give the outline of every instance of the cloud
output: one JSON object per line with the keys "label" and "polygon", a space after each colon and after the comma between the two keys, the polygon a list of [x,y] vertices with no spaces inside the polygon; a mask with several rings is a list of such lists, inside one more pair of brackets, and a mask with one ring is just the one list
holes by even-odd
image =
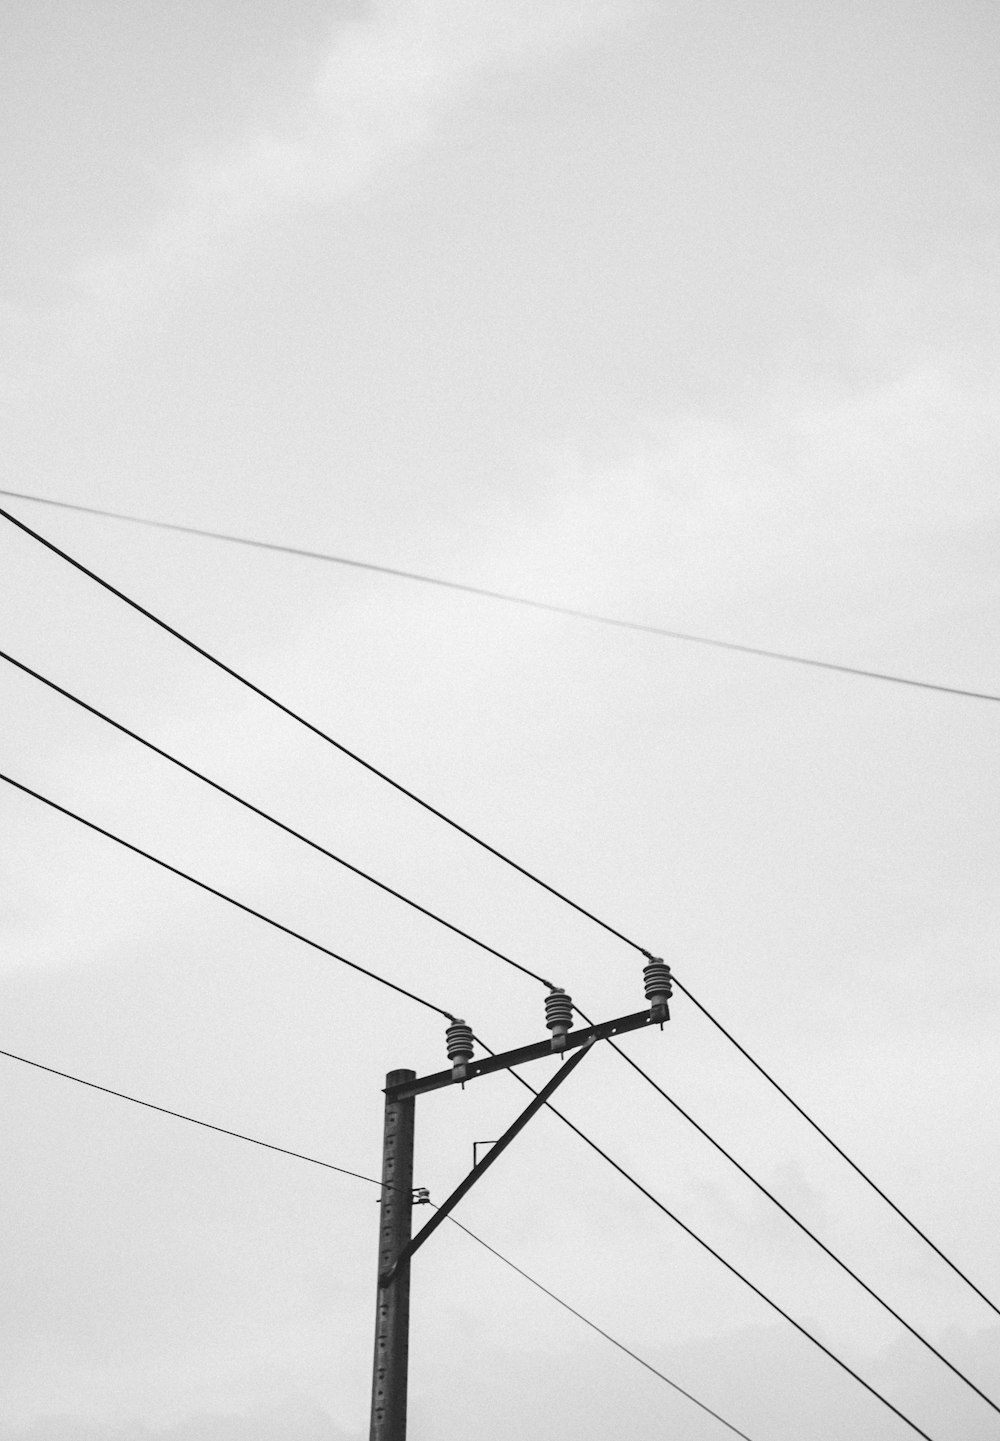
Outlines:
{"label": "cloud", "polygon": [[463,0],[373,0],[348,20],[338,16],[304,90],[234,144],[221,145],[205,134],[183,162],[155,175],[159,202],[147,216],[129,216],[127,239],[120,228],[98,246],[77,256],[58,276],[60,299],[47,306],[0,306],[0,324],[14,361],[0,369],[0,404],[17,404],[56,373],[77,373],[81,364],[90,367],[140,324],[155,327],[160,310],[173,308],[178,291],[232,263],[232,241],[259,225],[361,194],[393,165],[426,145],[443,119],[490,76],[552,62],[622,26],[634,11],[634,0],[539,0],[484,0],[472,6]]}
{"label": "cloud", "polygon": [[426,142],[443,116],[485,77],[511,67],[529,66],[595,40],[629,14],[629,7],[596,0],[571,5],[567,0],[510,0],[468,5],[462,0],[376,0],[355,20],[337,22],[307,93],[291,103],[283,120],[244,137],[236,147],[194,155],[167,186],[170,198],[139,240],[127,249],[92,259],[80,274],[81,287],[93,297],[108,301],[157,276],[165,277],[207,253],[234,230],[285,207],[331,203],[366,186],[392,160]]}

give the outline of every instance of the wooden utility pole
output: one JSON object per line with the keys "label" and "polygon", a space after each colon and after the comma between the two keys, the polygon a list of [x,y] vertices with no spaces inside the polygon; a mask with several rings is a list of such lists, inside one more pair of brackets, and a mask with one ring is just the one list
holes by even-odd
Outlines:
{"label": "wooden utility pole", "polygon": [[377,1304],[374,1352],[370,1441],[406,1441],[410,1266],[408,1257],[397,1264],[411,1237],[415,1097],[395,1098],[391,1089],[416,1080],[415,1071],[399,1069],[387,1073],[385,1108]]}

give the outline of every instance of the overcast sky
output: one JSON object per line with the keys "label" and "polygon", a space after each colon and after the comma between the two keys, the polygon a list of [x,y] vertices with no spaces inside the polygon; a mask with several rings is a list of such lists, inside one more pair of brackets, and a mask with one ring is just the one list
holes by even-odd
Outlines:
{"label": "overcast sky", "polygon": [[[375,561],[746,643],[983,691],[998,692],[998,11],[981,1],[439,0],[333,4],[328,0],[6,0],[0,25],[3,487]],[[7,501],[27,522],[402,782],[659,955],[989,1296],[1000,1299],[997,705],[681,644],[344,569]],[[377,1188],[156,1115],[0,1057],[4,1150],[0,1199],[0,1441],[356,1441],[367,1434],[376,1255]],[[4,786],[0,798],[0,1048],[369,1175],[379,1173],[385,1071],[444,1065],[443,1021]],[[5,522],[0,529],[2,648],[569,991],[597,1018],[642,1005],[641,958],[270,709]],[[461,1206],[459,1217],[516,1263],[759,1441],[892,1441],[912,1434],[557,1123],[542,1114]],[[1,770],[469,1021],[495,1049],[544,1035],[541,988],[270,828],[7,665],[0,667]],[[723,1437],[727,1432],[447,1225],[414,1261],[410,1438]],[[996,1439],[999,1419],[851,1283],[608,1050],[591,1054],[560,1093],[567,1113],[671,1208],[939,1441]],[[680,996],[669,1026],[623,1043],[669,1092],[979,1385],[1000,1397],[998,1318],[896,1219]],[[502,1075],[418,1102],[416,1180],[441,1201],[524,1102]]]}

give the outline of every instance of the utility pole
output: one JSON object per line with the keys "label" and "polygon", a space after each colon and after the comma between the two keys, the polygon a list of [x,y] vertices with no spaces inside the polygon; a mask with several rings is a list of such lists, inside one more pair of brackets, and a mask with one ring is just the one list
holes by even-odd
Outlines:
{"label": "utility pole", "polygon": [[411,1239],[412,1191],[415,1112],[415,1096],[396,1098],[391,1089],[416,1080],[415,1071],[402,1069],[387,1073],[384,1127],[382,1184],[379,1231],[379,1276],[375,1333],[370,1436],[371,1441],[405,1441],[406,1429],[410,1270],[408,1258],[400,1265],[399,1258]]}
{"label": "utility pole", "polygon": [[[462,1020],[454,1020],[447,1029],[446,1040],[450,1069],[418,1079],[412,1070],[394,1070],[386,1076],[382,1192],[380,1206],[379,1259],[371,1414],[370,1441],[406,1441],[410,1261],[412,1256],[578,1065],[598,1041],[669,1020],[670,968],[662,961],[651,957],[643,972],[648,1009],[572,1032],[573,1005],[569,995],[555,987],[545,999],[546,1024],[552,1038],[474,1062],[472,1029]],[[556,1054],[565,1061],[482,1159],[478,1162],[414,1237],[410,1234],[413,1202],[429,1202],[427,1190],[413,1191],[415,1096],[450,1085],[466,1083],[488,1074]],[[566,1051],[577,1051],[571,1060],[564,1060]]]}

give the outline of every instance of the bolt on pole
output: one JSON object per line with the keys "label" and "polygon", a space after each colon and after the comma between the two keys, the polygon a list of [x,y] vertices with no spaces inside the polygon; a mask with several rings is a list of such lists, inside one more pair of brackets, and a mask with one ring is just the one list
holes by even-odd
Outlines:
{"label": "bolt on pole", "polygon": [[[374,1351],[370,1441],[405,1441],[407,1396],[410,1266],[408,1257],[397,1269],[397,1260],[411,1239],[415,1104],[415,1097],[394,1098],[390,1092],[386,1097],[385,1108],[379,1243],[378,1286]],[[417,1074],[411,1070],[393,1070],[386,1075],[386,1089],[414,1081]]]}

